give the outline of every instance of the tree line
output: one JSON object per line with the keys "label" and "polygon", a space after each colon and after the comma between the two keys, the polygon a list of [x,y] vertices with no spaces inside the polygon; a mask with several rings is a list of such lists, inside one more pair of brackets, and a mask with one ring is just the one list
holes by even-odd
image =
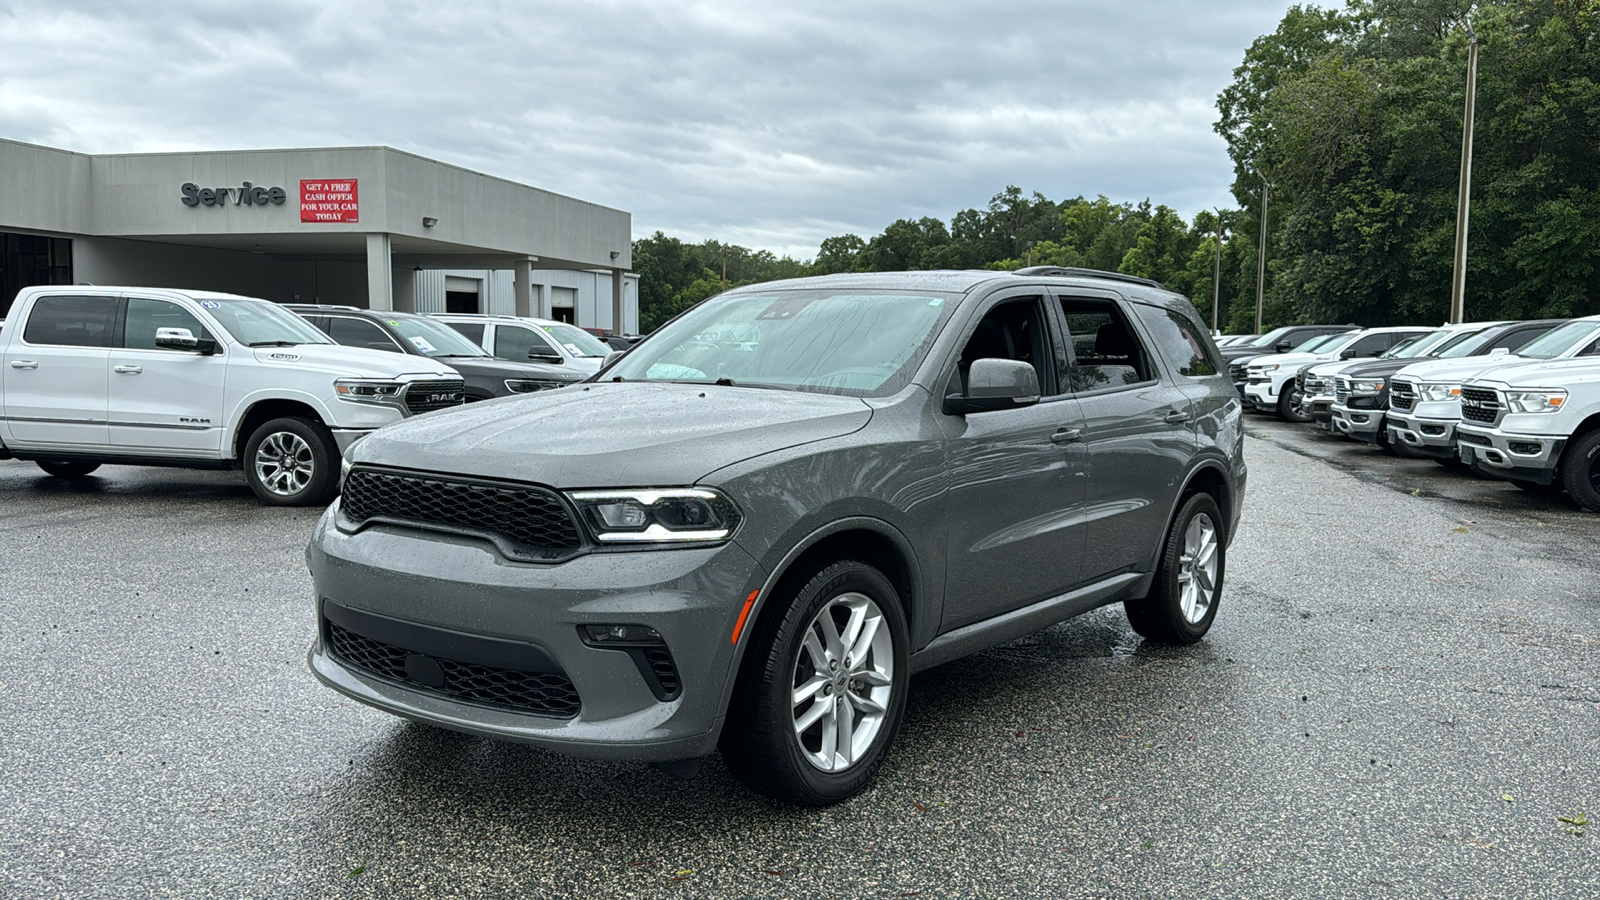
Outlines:
{"label": "tree line", "polygon": [[658,232],[634,243],[634,266],[640,277],[640,323],[646,331],[728,287],[812,274],[937,269],[1012,269],[1030,265],[1082,266],[1152,278],[1189,297],[1211,322],[1213,265],[1221,258],[1221,331],[1253,331],[1263,187],[1268,187],[1264,326],[1315,321],[1382,325],[1444,322],[1449,313],[1469,29],[1480,47],[1465,307],[1468,320],[1582,315],[1600,312],[1600,7],[1598,0],[1349,0],[1341,10],[1295,5],[1273,33],[1254,40],[1218,101],[1218,130],[1236,167],[1232,191],[1240,208],[1201,212],[1188,221],[1168,206],[1079,197],[1058,201],[1008,185],[983,208],[960,210],[948,222],[932,217],[896,220],[870,239],[849,233],[823,240],[814,259],[800,260],[720,242],[686,243]]}

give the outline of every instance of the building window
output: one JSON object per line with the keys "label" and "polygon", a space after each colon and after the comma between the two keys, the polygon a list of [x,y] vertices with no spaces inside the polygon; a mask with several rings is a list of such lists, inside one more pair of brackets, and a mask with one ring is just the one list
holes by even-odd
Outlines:
{"label": "building window", "polygon": [[72,285],[71,239],[0,232],[0,319],[5,318],[16,295],[25,286]]}

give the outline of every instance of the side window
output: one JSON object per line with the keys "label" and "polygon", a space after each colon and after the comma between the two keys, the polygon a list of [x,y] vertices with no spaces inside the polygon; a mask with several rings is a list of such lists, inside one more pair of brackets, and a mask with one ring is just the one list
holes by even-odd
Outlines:
{"label": "side window", "polygon": [[1348,349],[1353,349],[1355,358],[1375,357],[1392,345],[1391,335],[1387,333],[1382,333],[1367,336],[1359,339]]}
{"label": "side window", "polygon": [[528,360],[530,352],[536,351],[542,355],[560,356],[562,355],[532,329],[522,326],[499,325],[495,331],[495,342],[494,355],[504,359],[523,361]]}
{"label": "side window", "polygon": [[476,344],[482,345],[485,327],[482,323],[470,323],[446,322],[447,325]]}
{"label": "side window", "polygon": [[1157,351],[1175,371],[1184,376],[1199,377],[1214,375],[1221,370],[1220,362],[1210,349],[1209,343],[1191,322],[1178,313],[1141,304],[1134,307],[1153,338]]}
{"label": "side window", "polygon": [[1055,394],[1050,376],[1054,369],[1050,340],[1046,331],[1041,297],[1003,301],[986,312],[972,333],[962,351],[949,388],[951,392],[965,392],[970,367],[975,360],[989,358],[1015,360],[1029,363],[1036,371],[1042,393],[1047,396]]}
{"label": "side window", "polygon": [[360,347],[391,352],[403,352],[399,346],[376,324],[361,319],[345,316],[329,316],[328,335],[336,342],[342,345]]}
{"label": "side window", "polygon": [[1554,326],[1542,326],[1540,327],[1508,331],[1490,344],[1489,351],[1503,348],[1513,353],[1524,345],[1541,336]]}
{"label": "side window", "polygon": [[23,335],[25,341],[32,344],[108,348],[113,345],[115,324],[119,300],[114,297],[86,296],[45,296],[36,301],[28,318]]}
{"label": "side window", "polygon": [[1069,383],[1073,391],[1081,392],[1131,385],[1153,380],[1154,376],[1149,358],[1121,309],[1113,301],[1062,298],[1062,307],[1072,346],[1073,363],[1069,375]]}
{"label": "side window", "polygon": [[131,297],[127,302],[127,306],[122,347],[128,349],[158,350],[155,341],[157,328],[186,328],[197,338],[210,339],[211,335],[197,317],[184,308],[172,302]]}

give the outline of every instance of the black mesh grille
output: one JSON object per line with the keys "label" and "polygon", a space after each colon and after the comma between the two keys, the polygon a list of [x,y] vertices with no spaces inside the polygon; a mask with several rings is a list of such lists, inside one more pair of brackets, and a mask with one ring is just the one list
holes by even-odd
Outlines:
{"label": "black mesh grille", "polygon": [[1392,382],[1390,390],[1390,404],[1394,409],[1409,410],[1413,408],[1415,398],[1414,387],[1410,383],[1402,382]]}
{"label": "black mesh grille", "polygon": [[412,415],[463,405],[465,401],[464,380],[440,380],[436,381],[414,382],[408,386],[405,396],[405,402],[408,410]]}
{"label": "black mesh grille", "polygon": [[1456,439],[1460,442],[1483,446],[1492,446],[1492,442],[1487,438],[1462,432],[1457,432]]}
{"label": "black mesh grille", "polygon": [[1464,387],[1461,392],[1462,419],[1483,423],[1493,424],[1497,421],[1500,411],[1498,396],[1495,391],[1487,389]]}
{"label": "black mesh grille", "polygon": [[564,673],[524,672],[430,657],[444,673],[443,685],[436,687],[420,684],[407,676],[406,661],[410,651],[361,636],[329,621],[326,625],[329,650],[342,662],[379,678],[403,684],[408,688],[425,691],[476,704],[565,718],[576,716],[580,709],[580,701],[574,686]]}
{"label": "black mesh grille", "polygon": [[547,560],[566,556],[581,547],[582,539],[570,512],[552,491],[540,487],[461,481],[359,468],[351,470],[342,489],[341,514],[357,524],[376,518],[443,526],[495,536],[502,551],[517,559]]}

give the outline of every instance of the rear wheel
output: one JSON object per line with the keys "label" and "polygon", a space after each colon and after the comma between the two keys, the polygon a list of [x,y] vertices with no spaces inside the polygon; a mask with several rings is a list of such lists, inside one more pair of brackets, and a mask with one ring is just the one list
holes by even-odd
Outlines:
{"label": "rear wheel", "polygon": [[1186,644],[1201,640],[1214,621],[1225,575],[1226,542],[1221,511],[1210,494],[1200,493],[1191,496],[1180,508],[1170,527],[1150,591],[1145,597],[1124,601],[1125,611],[1134,630],[1145,638],[1162,643]]}
{"label": "rear wheel", "polygon": [[100,463],[64,460],[39,460],[35,463],[49,475],[59,478],[74,479],[86,476],[99,468]]}
{"label": "rear wheel", "polygon": [[842,801],[864,789],[878,770],[897,731],[904,709],[909,677],[907,628],[899,596],[890,582],[876,569],[857,561],[839,561],[824,568],[796,590],[773,596],[769,602],[782,604],[782,613],[765,619],[753,639],[719,747],[730,770],[752,790],[792,803],[816,807]]}
{"label": "rear wheel", "polygon": [[1580,507],[1591,512],[1600,512],[1600,429],[1588,432],[1570,441],[1565,450],[1561,473],[1562,486]]}
{"label": "rear wheel", "polygon": [[333,499],[338,487],[338,459],[337,446],[330,432],[317,421],[299,417],[286,417],[271,420],[259,426],[246,443],[242,462],[247,483],[260,500],[270,505],[289,506],[308,506],[325,505]]}

